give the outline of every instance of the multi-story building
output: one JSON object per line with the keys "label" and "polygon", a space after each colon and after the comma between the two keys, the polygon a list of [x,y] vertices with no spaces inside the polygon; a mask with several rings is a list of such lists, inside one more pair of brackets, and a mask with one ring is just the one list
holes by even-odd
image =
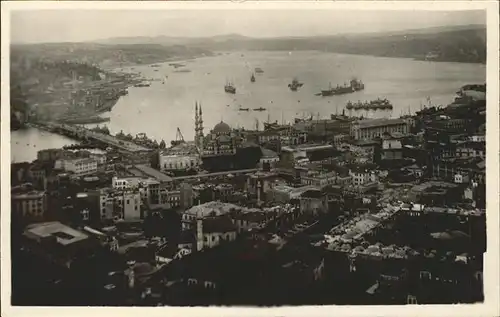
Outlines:
{"label": "multi-story building", "polygon": [[182,229],[185,230],[194,229],[196,226],[196,220],[205,218],[210,217],[214,217],[228,214],[232,211],[241,210],[242,208],[236,205],[232,204],[219,202],[215,201],[212,201],[207,203],[195,206],[183,212],[182,217]]}
{"label": "multi-story building", "polygon": [[37,161],[42,162],[46,162],[55,161],[61,158],[63,151],[63,149],[45,149],[37,152]]}
{"label": "multi-story building", "polygon": [[173,171],[195,169],[199,167],[201,163],[200,157],[199,157],[195,144],[182,143],[172,148],[163,150],[159,152],[159,162],[160,170],[165,171]]}
{"label": "multi-story building", "polygon": [[141,206],[141,197],[138,190],[126,189],[119,190],[109,189],[105,189],[100,191],[99,204],[100,212],[101,216],[101,220],[133,220],[142,219],[143,217]]}
{"label": "multi-story building", "polygon": [[161,189],[160,190],[160,204],[169,208],[176,208],[181,206],[181,191],[179,190],[175,190],[163,188]]}
{"label": "multi-story building", "polygon": [[126,189],[132,189],[139,190],[141,195],[141,199],[151,205],[156,205],[160,203],[160,197],[159,199],[160,191],[160,182],[152,178],[134,177],[127,177],[123,178],[113,177],[112,180],[112,188],[121,190]]}
{"label": "multi-story building", "polygon": [[303,171],[300,172],[300,180],[302,185],[310,185],[320,187],[326,186],[327,185],[336,184],[337,173],[333,171],[330,172],[321,170],[310,170],[302,168],[297,168]]}
{"label": "multi-story building", "polygon": [[316,216],[319,214],[326,213],[328,210],[328,199],[327,195],[320,190],[308,190],[300,195],[299,202],[300,200],[300,212],[303,214],[307,214]]}
{"label": "multi-story building", "polygon": [[34,185],[40,188],[45,189],[46,189],[47,185],[47,175],[46,170],[44,167],[37,164],[35,164],[30,167],[31,176],[33,180]]}
{"label": "multi-story building", "polygon": [[95,160],[96,161],[98,166],[101,166],[106,164],[107,160],[106,154],[104,153],[90,153],[89,156],[90,158]]}
{"label": "multi-story building", "polygon": [[393,160],[402,159],[403,157],[403,148],[401,140],[398,138],[393,137],[389,135],[385,135],[382,141],[382,148],[381,159],[384,160]]}
{"label": "multi-story building", "polygon": [[457,145],[456,152],[456,157],[478,157],[484,159],[486,154],[486,149],[485,142],[464,142],[464,143]]}
{"label": "multi-story building", "polygon": [[73,175],[80,176],[90,175],[97,172],[97,161],[91,158],[71,158],[69,159],[61,159],[56,162],[55,167],[60,168],[67,172],[71,172],[75,174]]}
{"label": "multi-story building", "polygon": [[370,140],[376,138],[380,137],[386,132],[390,133],[394,133],[396,132],[404,134],[408,134],[409,130],[409,126],[407,121],[403,119],[369,119],[365,120],[360,120],[353,123],[351,127],[351,135],[355,140],[366,139]]}
{"label": "multi-story building", "polygon": [[485,184],[485,161],[478,158],[451,158],[447,159],[437,160],[433,162],[432,171],[432,176],[442,179],[447,180],[453,181],[456,174],[467,175],[469,176],[469,180],[474,181],[480,184]]}
{"label": "multi-story building", "polygon": [[228,216],[220,216],[216,217],[210,217],[203,219],[197,219],[196,224],[196,229],[197,251],[207,248],[212,248],[220,244],[224,241],[232,241],[236,239],[237,233],[237,227]]}
{"label": "multi-story building", "polygon": [[31,192],[17,193],[12,193],[11,197],[12,205],[12,212],[15,213],[24,218],[39,219],[43,219],[47,208],[47,196],[45,191],[29,191]]}
{"label": "multi-story building", "polygon": [[472,142],[486,142],[486,136],[483,134],[476,134],[468,137],[468,140]]}
{"label": "multi-story building", "polygon": [[282,145],[298,145],[303,144],[307,142],[307,132],[298,130],[291,126],[274,126],[271,128],[260,132],[257,138],[259,144],[264,144],[272,142],[278,142]]}
{"label": "multi-story building", "polygon": [[352,180],[352,184],[356,186],[361,185],[365,185],[367,184],[376,182],[378,179],[378,177],[375,170],[374,169],[371,165],[358,165],[350,167],[349,172],[350,177],[351,176]]}

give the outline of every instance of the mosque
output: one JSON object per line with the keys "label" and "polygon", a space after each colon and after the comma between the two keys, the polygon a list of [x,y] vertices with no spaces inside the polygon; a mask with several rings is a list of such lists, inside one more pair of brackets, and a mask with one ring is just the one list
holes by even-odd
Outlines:
{"label": "mosque", "polygon": [[212,130],[206,135],[204,135],[203,116],[201,103],[195,102],[195,136],[194,140],[199,154],[203,162],[204,168],[208,170],[229,170],[237,167],[235,163],[237,159],[236,155],[244,140],[238,131],[233,129],[226,123],[222,121],[216,124]]}

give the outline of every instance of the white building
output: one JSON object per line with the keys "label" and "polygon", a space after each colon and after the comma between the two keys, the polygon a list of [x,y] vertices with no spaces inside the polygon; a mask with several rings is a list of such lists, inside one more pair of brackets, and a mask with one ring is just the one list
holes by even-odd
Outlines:
{"label": "white building", "polygon": [[469,183],[469,176],[465,173],[456,173],[454,176],[454,183],[460,184],[464,184]]}
{"label": "white building", "polygon": [[201,165],[201,160],[197,152],[196,147],[192,144],[187,143],[183,143],[174,147],[160,151],[159,156],[159,165],[161,171],[171,171],[180,170],[195,169]]}
{"label": "white building", "polygon": [[31,192],[19,194],[11,194],[12,208],[12,212],[19,213],[22,217],[39,218],[43,218],[45,212],[47,207],[47,202],[46,193],[43,191],[31,191]]}
{"label": "white building", "polygon": [[400,139],[389,137],[385,138],[384,138],[382,142],[382,149],[385,150],[401,150],[402,148],[402,144]]}
{"label": "white building", "polygon": [[202,219],[208,217],[218,216],[226,214],[235,209],[242,209],[236,205],[214,201],[212,201],[204,204],[198,205],[191,208],[185,211],[182,216],[182,229],[185,230],[194,228],[194,225],[197,219]]}
{"label": "white building", "polygon": [[476,157],[483,158],[484,160],[486,153],[486,149],[485,142],[466,142],[457,146],[455,156],[458,157]]}
{"label": "white building", "polygon": [[305,173],[304,172],[301,176],[301,184],[304,185],[310,185],[320,187],[326,186],[327,185],[336,184],[337,174],[336,172],[327,172],[310,170]]}
{"label": "white building", "polygon": [[354,167],[349,170],[349,175],[351,176],[352,180],[352,184],[356,186],[361,185],[369,184],[370,183],[376,182],[378,181],[378,177],[375,171],[370,168],[369,168],[361,166],[357,167]]}
{"label": "white building", "polygon": [[112,179],[112,189],[128,189],[139,190],[142,199],[150,204],[155,205],[160,203],[160,182],[152,178],[132,177],[119,178],[115,176]]}
{"label": "white building", "polygon": [[73,158],[69,159],[61,159],[55,162],[55,168],[60,168],[67,172],[71,172],[78,176],[82,176],[89,175],[93,174],[97,172],[97,160],[90,158]]}
{"label": "white building", "polygon": [[396,133],[407,134],[409,131],[409,124],[403,119],[368,119],[364,120],[360,120],[352,124],[351,129],[351,136],[356,140],[364,139],[369,140],[382,136],[385,132],[392,133]]}
{"label": "white building", "polygon": [[137,220],[143,218],[141,212],[141,197],[138,190],[128,190],[102,190],[100,194],[99,201],[101,220]]}
{"label": "white building", "polygon": [[486,142],[486,138],[484,134],[479,134],[477,135],[473,135],[468,137],[468,140],[474,142]]}

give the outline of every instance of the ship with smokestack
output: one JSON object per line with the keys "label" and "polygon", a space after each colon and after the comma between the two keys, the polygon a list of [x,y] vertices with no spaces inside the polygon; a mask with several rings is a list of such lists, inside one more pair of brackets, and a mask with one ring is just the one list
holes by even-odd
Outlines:
{"label": "ship with smokestack", "polygon": [[336,87],[332,87],[330,82],[329,87],[329,88],[325,90],[322,90],[320,94],[318,95],[325,96],[330,96],[347,94],[352,93],[359,91],[364,90],[365,86],[363,82],[360,80],[354,78],[348,83],[350,84],[345,83],[344,85],[337,85]]}

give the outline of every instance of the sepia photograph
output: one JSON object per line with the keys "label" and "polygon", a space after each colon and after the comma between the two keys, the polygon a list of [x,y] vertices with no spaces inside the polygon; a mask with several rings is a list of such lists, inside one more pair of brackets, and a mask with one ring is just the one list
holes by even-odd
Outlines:
{"label": "sepia photograph", "polygon": [[[405,5],[343,4],[338,7],[319,8],[282,3],[271,8],[249,4],[172,6],[132,3],[128,6],[68,5],[2,7],[2,36],[2,89],[2,262],[2,283],[3,300],[14,306],[178,307],[213,306],[265,308],[337,305],[419,306],[485,303],[487,281],[498,275],[485,274],[487,253],[498,268],[498,229],[487,221],[498,221],[498,135],[498,99],[487,99],[487,88],[498,91],[498,39],[490,38],[487,4],[453,9],[453,0],[444,5],[418,5]],[[496,70],[489,81],[490,41],[496,41]]]}

